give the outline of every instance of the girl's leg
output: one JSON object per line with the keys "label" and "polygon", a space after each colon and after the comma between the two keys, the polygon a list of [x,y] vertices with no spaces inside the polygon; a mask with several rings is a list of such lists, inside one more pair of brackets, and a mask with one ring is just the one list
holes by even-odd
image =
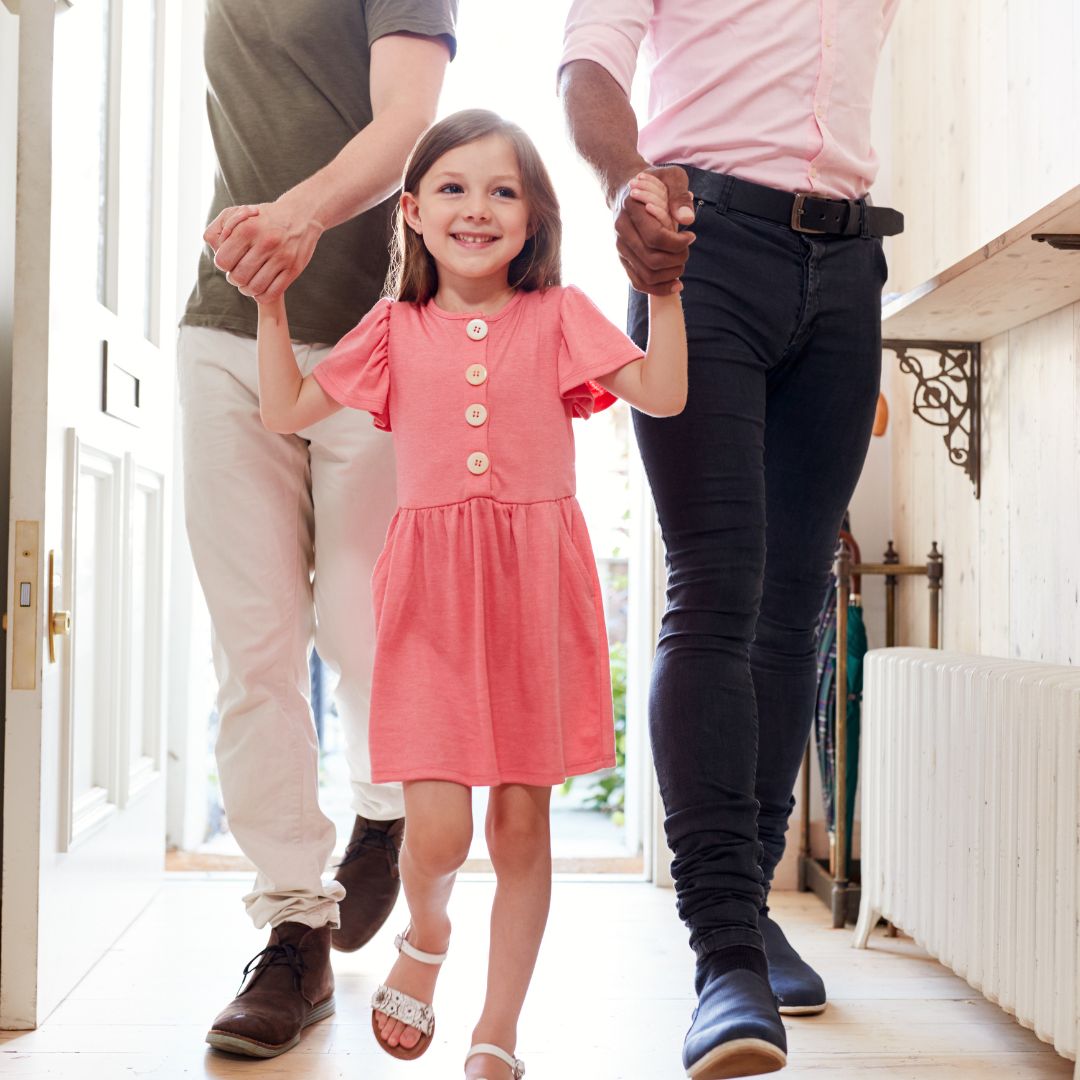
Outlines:
{"label": "girl's leg", "polygon": [[[399,863],[403,888],[412,920],[407,941],[420,951],[439,954],[445,952],[449,943],[450,929],[447,907],[455,876],[467,857],[472,837],[471,793],[469,788],[445,781],[415,781],[404,784],[405,810],[408,825]],[[387,985],[423,1002],[431,1003],[439,968],[411,959],[402,952],[386,980]],[[419,1031],[376,1011],[381,1037],[391,1046],[399,1045],[411,1049],[420,1039]]]}
{"label": "girl's leg", "polygon": [[[549,912],[551,891],[550,788],[510,784],[492,788],[486,825],[487,844],[498,882],[492,910],[490,951],[486,999],[482,1015],[473,1032],[472,1042],[493,1044],[512,1054],[516,1047],[518,1019],[532,975]],[[479,1055],[466,1062],[466,1076],[500,1078],[509,1074],[507,1065],[492,1056]]]}

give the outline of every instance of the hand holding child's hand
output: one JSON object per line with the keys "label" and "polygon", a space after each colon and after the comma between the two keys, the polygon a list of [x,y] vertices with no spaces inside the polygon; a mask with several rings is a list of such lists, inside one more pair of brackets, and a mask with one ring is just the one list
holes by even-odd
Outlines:
{"label": "hand holding child's hand", "polygon": [[298,200],[288,192],[274,202],[225,208],[205,230],[204,239],[215,252],[215,265],[225,272],[228,282],[261,305],[277,302],[309,262],[324,228]]}
{"label": "hand holding child's hand", "polygon": [[[657,176],[646,172],[641,172],[628,182],[629,197],[644,205],[645,210],[665,229],[676,231],[678,226],[670,211],[669,195],[667,187]],[[684,289],[681,280],[676,280],[670,290],[670,294],[676,294]]]}

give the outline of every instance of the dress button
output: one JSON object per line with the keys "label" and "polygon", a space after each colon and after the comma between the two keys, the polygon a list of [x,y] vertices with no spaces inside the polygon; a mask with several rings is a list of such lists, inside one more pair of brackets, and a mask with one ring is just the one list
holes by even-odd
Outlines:
{"label": "dress button", "polygon": [[485,321],[481,319],[473,319],[468,322],[466,326],[466,331],[469,337],[476,341],[483,340],[487,335],[488,331],[488,327]]}
{"label": "dress button", "polygon": [[468,406],[465,412],[466,419],[469,424],[474,427],[482,426],[486,422],[488,415],[488,410],[481,402]]}
{"label": "dress button", "polygon": [[481,385],[487,380],[488,374],[486,367],[481,364],[473,364],[466,369],[465,376],[468,382],[472,385]]}
{"label": "dress button", "polygon": [[467,466],[470,472],[475,475],[481,475],[487,471],[490,464],[487,455],[479,451],[471,454],[468,459]]}

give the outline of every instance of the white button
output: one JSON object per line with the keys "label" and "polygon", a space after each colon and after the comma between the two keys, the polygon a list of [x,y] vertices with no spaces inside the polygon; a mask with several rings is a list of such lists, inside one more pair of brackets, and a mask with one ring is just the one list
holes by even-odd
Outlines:
{"label": "white button", "polygon": [[477,427],[481,426],[486,422],[488,414],[487,408],[481,402],[468,406],[465,413],[467,422],[472,426]]}
{"label": "white button", "polygon": [[488,331],[488,327],[485,321],[481,319],[473,319],[466,325],[466,332],[471,339],[478,341],[483,340],[487,335]]}
{"label": "white button", "polygon": [[470,365],[466,370],[465,375],[468,382],[472,385],[481,385],[487,380],[488,374],[486,367],[480,364]]}
{"label": "white button", "polygon": [[487,471],[490,463],[487,455],[482,452],[474,452],[468,457],[467,466],[470,472],[475,475],[481,475]]}

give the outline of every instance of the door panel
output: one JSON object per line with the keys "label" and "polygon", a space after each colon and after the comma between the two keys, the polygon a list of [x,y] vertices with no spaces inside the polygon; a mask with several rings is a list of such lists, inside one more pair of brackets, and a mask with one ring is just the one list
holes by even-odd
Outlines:
{"label": "door panel", "polygon": [[[178,159],[165,131],[176,131],[177,97],[179,0],[76,0],[71,7],[48,0],[22,0],[20,19],[20,71],[12,449],[12,522],[37,524],[40,538],[24,561],[38,569],[41,586],[33,625],[36,665],[27,689],[15,689],[9,650],[4,773],[4,871],[0,929],[0,1027],[36,1027],[135,917],[159,885],[164,862],[164,677],[173,397],[175,202],[176,184],[162,182]],[[50,583],[53,614],[71,612],[70,633],[50,638]]]}

